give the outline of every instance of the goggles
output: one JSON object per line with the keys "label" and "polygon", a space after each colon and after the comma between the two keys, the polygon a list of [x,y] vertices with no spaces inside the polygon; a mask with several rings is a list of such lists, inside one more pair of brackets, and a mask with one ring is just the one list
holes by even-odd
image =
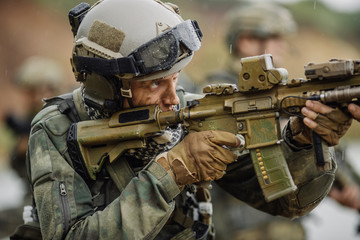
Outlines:
{"label": "goggles", "polygon": [[168,30],[146,43],[136,49],[126,57],[111,59],[93,58],[78,56],[74,56],[74,62],[78,72],[84,71],[91,72],[95,72],[101,75],[117,75],[121,76],[125,74],[133,74],[136,76],[149,74],[159,71],[171,69],[173,65],[182,59],[185,51],[186,57],[191,55],[200,48],[201,44],[202,33],[197,22],[194,20],[187,20]]}

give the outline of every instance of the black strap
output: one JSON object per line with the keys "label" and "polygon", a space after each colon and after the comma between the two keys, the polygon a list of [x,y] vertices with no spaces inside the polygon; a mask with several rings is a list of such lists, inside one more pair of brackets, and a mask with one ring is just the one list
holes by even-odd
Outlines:
{"label": "black strap", "polygon": [[59,96],[43,100],[45,101],[45,105],[42,107],[45,108],[53,105],[57,105],[60,112],[67,115],[72,122],[78,122],[81,120],[77,111],[75,105],[73,98],[73,94],[72,93],[68,93]]}
{"label": "black strap", "polygon": [[316,165],[322,167],[326,164],[325,163],[322,146],[322,140],[320,136],[317,133],[313,132],[312,134],[313,140],[314,152],[315,150]]}
{"label": "black strap", "polygon": [[126,57],[113,59],[93,58],[78,56],[74,56],[74,61],[76,68],[77,72],[83,72],[81,71],[90,72],[95,72],[100,75],[109,76],[129,73],[133,74],[138,75],[140,74],[140,70],[136,65],[135,61],[133,57]]}
{"label": "black strap", "polygon": [[205,240],[207,239],[210,228],[210,226],[206,224],[199,221],[195,221],[194,226],[193,224],[192,229],[196,234],[196,240]]}
{"label": "black strap", "polygon": [[61,95],[56,97],[45,100],[46,104],[45,103],[44,108],[48,107],[52,105],[57,105],[59,110],[62,114],[66,114],[73,124],[69,128],[67,139],[68,152],[71,159],[73,168],[85,181],[88,185],[93,182],[90,177],[88,173],[81,154],[79,154],[80,150],[76,139],[76,135],[77,127],[76,123],[81,121],[80,117],[76,109],[72,92],[67,94]]}
{"label": "black strap", "polygon": [[68,132],[67,139],[68,152],[72,162],[74,170],[83,178],[88,185],[93,182],[89,175],[80,151],[79,146],[77,142],[77,124],[73,123],[70,127]]}
{"label": "black strap", "polygon": [[78,122],[81,120],[78,114],[76,109],[75,104],[72,98],[70,99],[66,99],[58,105],[58,108],[60,112],[67,115],[72,122]]}

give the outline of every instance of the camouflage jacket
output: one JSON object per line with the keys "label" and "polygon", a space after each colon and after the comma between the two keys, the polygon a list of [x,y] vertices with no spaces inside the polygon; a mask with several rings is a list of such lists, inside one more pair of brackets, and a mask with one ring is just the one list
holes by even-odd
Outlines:
{"label": "camouflage jacket", "polygon": [[[191,186],[181,191],[168,173],[159,165],[155,162],[151,162],[147,165],[136,175],[127,168],[120,169],[120,176],[128,176],[119,181],[112,180],[106,172],[94,182],[90,183],[81,178],[72,164],[67,147],[67,134],[72,121],[63,109],[63,104],[56,104],[45,108],[33,119],[27,158],[30,179],[43,239],[169,239],[177,235],[178,239],[190,239],[181,234],[195,222],[189,221],[189,216],[195,220],[197,215],[190,211],[189,203],[193,194]],[[335,163],[329,172],[321,172],[316,169],[311,147],[306,149],[298,149],[287,140],[282,146],[295,182],[298,187],[297,191],[267,204],[262,195],[249,155],[244,153],[236,163],[228,166],[227,174],[217,183],[233,195],[256,208],[274,215],[282,215],[290,218],[308,213],[312,209],[326,196],[334,177]],[[76,89],[73,93],[73,99],[80,121],[87,120],[87,115],[81,102],[81,93]],[[123,159],[117,159],[118,163],[127,162]],[[121,186],[113,182],[123,182]],[[329,160],[329,154],[325,156]]]}

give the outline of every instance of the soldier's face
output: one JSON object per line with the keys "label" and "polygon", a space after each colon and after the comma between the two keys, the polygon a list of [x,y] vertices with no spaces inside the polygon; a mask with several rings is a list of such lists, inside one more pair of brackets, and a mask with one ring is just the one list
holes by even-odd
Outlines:
{"label": "soldier's face", "polygon": [[[179,73],[178,72],[171,75],[167,76],[163,78],[152,80],[153,81],[133,82],[131,84],[132,98],[134,107],[146,106],[155,104],[159,105],[160,109],[163,111],[169,111],[173,109],[173,106],[178,104],[179,100],[176,94],[176,88],[178,80]],[[125,108],[129,108],[129,105],[127,101],[125,101],[124,106]]]}
{"label": "soldier's face", "polygon": [[272,54],[275,65],[282,65],[282,59],[284,55],[288,49],[288,45],[286,40],[281,37],[275,37],[277,36],[266,38],[261,38],[250,36],[243,36],[239,38],[237,43],[238,55],[242,57],[247,57],[265,54],[268,53]]}

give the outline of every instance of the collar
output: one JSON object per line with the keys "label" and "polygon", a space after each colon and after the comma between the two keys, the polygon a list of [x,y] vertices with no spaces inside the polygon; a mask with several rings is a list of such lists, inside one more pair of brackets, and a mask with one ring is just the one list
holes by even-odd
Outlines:
{"label": "collar", "polygon": [[79,87],[72,92],[75,106],[79,116],[82,122],[83,121],[88,120],[90,119],[85,109],[83,103],[82,105],[82,100],[81,87]]}

